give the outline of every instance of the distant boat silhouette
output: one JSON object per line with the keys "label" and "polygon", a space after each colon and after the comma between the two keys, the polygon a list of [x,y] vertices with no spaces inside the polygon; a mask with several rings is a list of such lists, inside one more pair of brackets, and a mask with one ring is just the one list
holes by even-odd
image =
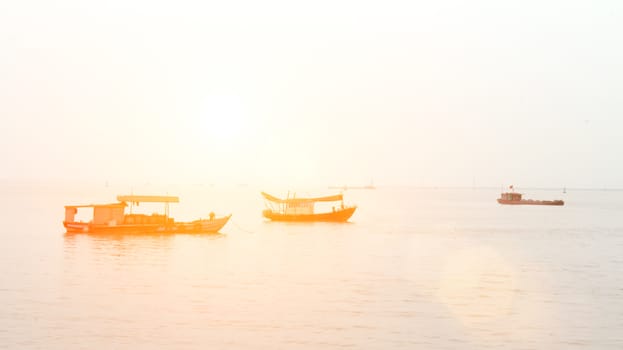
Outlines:
{"label": "distant boat silhouette", "polygon": [[344,191],[350,188],[353,188],[351,187],[346,186],[348,185],[345,185],[341,186],[328,186],[328,189],[335,189]]}
{"label": "distant boat silhouette", "polygon": [[361,186],[350,186],[346,185],[340,186],[330,186],[327,188],[332,189],[338,189],[344,191],[350,189],[376,189],[372,180],[369,185]]}
{"label": "distant boat silhouette", "polygon": [[511,192],[503,192],[497,200],[497,202],[501,204],[514,205],[547,205],[560,206],[564,205],[564,201],[560,200],[542,200],[522,199],[522,194],[520,193],[514,192],[514,188],[511,184],[510,188]]}

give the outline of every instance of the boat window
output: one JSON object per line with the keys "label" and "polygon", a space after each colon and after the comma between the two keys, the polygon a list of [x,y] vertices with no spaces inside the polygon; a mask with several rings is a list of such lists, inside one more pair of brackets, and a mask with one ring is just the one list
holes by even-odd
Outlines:
{"label": "boat window", "polygon": [[76,214],[74,217],[74,222],[88,222],[92,221],[94,209],[91,207],[88,207],[84,208],[80,208],[78,209]]}

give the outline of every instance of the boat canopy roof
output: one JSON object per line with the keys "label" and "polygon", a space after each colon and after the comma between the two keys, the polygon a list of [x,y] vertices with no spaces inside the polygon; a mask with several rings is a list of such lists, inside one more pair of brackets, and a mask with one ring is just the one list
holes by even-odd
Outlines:
{"label": "boat canopy roof", "polygon": [[64,207],[67,208],[93,208],[97,207],[100,208],[104,207],[111,208],[119,208],[119,207],[123,208],[127,206],[126,203],[112,203],[108,204],[95,204],[75,205],[69,205]]}
{"label": "boat canopy roof", "polygon": [[339,201],[343,200],[343,195],[341,194],[329,196],[320,197],[304,198],[297,198],[281,199],[273,196],[264,192],[261,192],[262,195],[266,200],[277,203],[290,203],[313,202],[330,202]]}
{"label": "boat canopy roof", "polygon": [[175,196],[159,196],[137,195],[118,195],[117,198],[120,202],[130,202],[134,203],[141,202],[150,202],[171,203],[179,203],[179,198]]}

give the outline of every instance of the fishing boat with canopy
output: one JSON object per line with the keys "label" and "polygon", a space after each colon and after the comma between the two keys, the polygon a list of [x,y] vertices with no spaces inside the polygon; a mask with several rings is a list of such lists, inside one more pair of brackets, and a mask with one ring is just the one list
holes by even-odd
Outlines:
{"label": "fishing boat with canopy", "polygon": [[[353,214],[357,207],[355,206],[345,206],[343,200],[343,194],[320,197],[303,198],[294,196],[283,199],[276,197],[262,191],[261,193],[265,200],[267,208],[263,212],[263,216],[274,221],[303,222],[346,222]],[[332,206],[332,211],[317,213],[315,211],[315,204],[318,202],[340,202],[339,207]]]}
{"label": "fishing boat with canopy", "polygon": [[[217,217],[211,212],[206,219],[199,219],[188,222],[177,222],[169,216],[169,203],[179,203],[179,198],[174,196],[119,195],[117,203],[103,204],[69,205],[65,207],[65,218],[63,224],[68,233],[161,233],[216,233],[227,223],[231,215]],[[155,213],[148,215],[134,212],[134,207],[138,207],[140,203],[164,203],[164,213]],[[87,221],[76,220],[76,216],[79,210],[91,209],[93,214],[91,220]],[[129,206],[129,213],[124,212]]]}

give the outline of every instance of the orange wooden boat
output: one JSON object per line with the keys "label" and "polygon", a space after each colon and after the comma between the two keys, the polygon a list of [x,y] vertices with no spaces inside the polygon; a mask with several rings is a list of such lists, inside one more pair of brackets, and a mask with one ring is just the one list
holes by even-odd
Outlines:
{"label": "orange wooden boat", "polygon": [[[324,197],[306,198],[299,198],[295,197],[283,199],[278,198],[264,192],[261,193],[266,201],[267,209],[263,211],[263,216],[274,221],[301,222],[346,222],[354,213],[357,206],[344,206],[342,194]],[[338,202],[342,202],[339,208],[333,207],[332,212],[314,213],[315,202]]]}
{"label": "orange wooden boat", "polygon": [[[208,219],[200,219],[189,222],[177,222],[169,216],[169,203],[178,203],[180,198],[172,196],[152,196],[128,195],[126,196],[117,196],[118,203],[104,204],[73,205],[65,206],[65,219],[63,223],[68,233],[158,233],[216,233],[227,223],[231,215],[216,218],[214,213],[210,213]],[[153,214],[149,215],[133,213],[133,206],[147,202],[165,203],[164,214]],[[87,222],[74,220],[78,210],[88,208],[93,210],[93,219]],[[125,210],[129,202],[130,213],[126,214]]]}

